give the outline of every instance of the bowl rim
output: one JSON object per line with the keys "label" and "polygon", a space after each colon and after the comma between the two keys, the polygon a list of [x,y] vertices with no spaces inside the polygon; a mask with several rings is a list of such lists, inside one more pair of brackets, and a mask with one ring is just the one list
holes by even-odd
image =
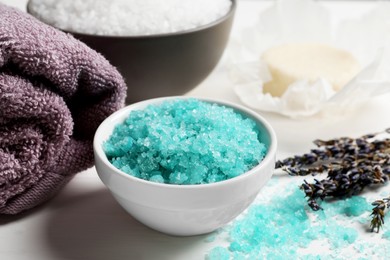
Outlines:
{"label": "bowl rim", "polygon": [[[118,174],[121,176],[134,182],[153,187],[173,189],[190,189],[212,188],[229,185],[243,180],[254,174],[267,165],[275,160],[277,145],[277,140],[275,131],[267,120],[256,112],[241,105],[227,101],[218,99],[198,97],[182,96],[171,96],[167,97],[162,97],[145,100],[127,106],[115,112],[105,119],[99,126],[94,135],[93,144],[94,155],[99,157],[100,161],[113,172],[109,174]],[[159,183],[146,180],[132,176],[123,172],[110,163],[103,150],[102,143],[103,140],[98,140],[97,138],[104,130],[107,124],[111,122],[115,118],[123,114],[128,114],[139,106],[145,105],[158,104],[162,102],[177,99],[195,99],[210,103],[214,103],[221,106],[225,106],[244,113],[252,117],[252,119],[261,123],[270,137],[270,144],[264,158],[254,167],[238,176],[225,180],[213,183],[197,184],[191,184],[183,185],[177,184]]]}
{"label": "bowl rim", "polygon": [[[101,39],[142,39],[157,38],[161,38],[175,36],[190,34],[199,31],[205,30],[223,22],[233,16],[237,7],[237,0],[230,0],[232,3],[228,12],[224,15],[216,20],[213,21],[204,25],[189,29],[181,31],[166,33],[164,33],[145,35],[99,35],[86,33],[82,33],[53,26],[55,28],[67,33],[81,37],[95,37]],[[27,13],[28,13],[38,19],[31,13],[30,8],[31,1],[29,0],[26,7]],[[45,23],[47,22],[41,21]]]}

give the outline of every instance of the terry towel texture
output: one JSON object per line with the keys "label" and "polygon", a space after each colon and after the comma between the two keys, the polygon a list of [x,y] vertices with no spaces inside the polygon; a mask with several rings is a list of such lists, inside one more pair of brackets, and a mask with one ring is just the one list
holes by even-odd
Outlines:
{"label": "terry towel texture", "polygon": [[40,204],[56,194],[76,173],[93,165],[93,153],[92,142],[94,133],[99,124],[109,115],[124,105],[126,89],[123,79],[116,69],[100,55],[72,37],[40,22],[31,16],[15,9],[0,4],[0,214],[15,214]]}

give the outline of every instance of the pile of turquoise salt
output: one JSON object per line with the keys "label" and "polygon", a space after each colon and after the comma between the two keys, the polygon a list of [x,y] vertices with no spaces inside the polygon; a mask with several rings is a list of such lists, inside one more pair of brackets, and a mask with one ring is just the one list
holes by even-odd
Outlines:
{"label": "pile of turquoise salt", "polygon": [[[321,204],[323,211],[314,212],[306,206],[304,194],[295,184],[285,188],[277,189],[278,194],[271,194],[265,190],[267,196],[272,196],[271,200],[261,203],[257,202],[250,207],[247,212],[228,226],[207,239],[212,241],[219,240],[215,247],[208,253],[206,258],[210,260],[251,259],[358,259],[389,259],[385,257],[390,255],[390,228],[386,227],[383,231],[383,235],[362,231],[363,235],[356,230],[360,229],[364,230],[369,229],[370,214],[372,207],[364,197],[356,196],[337,201],[324,202]],[[390,216],[384,220],[390,222]]]}
{"label": "pile of turquoise salt", "polygon": [[238,113],[231,108],[194,99],[177,99],[170,101],[166,101],[160,104],[150,105],[142,110],[132,111],[124,122],[116,126],[112,134],[107,141],[103,144],[103,148],[109,160],[115,167],[128,174],[136,177],[155,182],[174,184],[201,184],[218,182],[235,177],[249,170],[258,164],[265,156],[267,148],[259,139],[260,131],[255,121]]}

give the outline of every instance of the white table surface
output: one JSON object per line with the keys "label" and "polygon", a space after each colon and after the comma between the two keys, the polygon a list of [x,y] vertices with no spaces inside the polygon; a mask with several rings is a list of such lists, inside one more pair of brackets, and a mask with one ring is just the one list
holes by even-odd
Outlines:
{"label": "white table surface", "polygon": [[[206,236],[187,237],[181,238],[168,236],[149,229],[136,221],[118,205],[99,179],[94,168],[79,173],[55,198],[42,206],[19,216],[0,216],[0,259],[9,260],[17,259],[19,260],[94,259],[204,259],[206,253],[215,245],[204,241]],[[358,136],[366,133],[380,131],[390,126],[390,95],[385,95],[366,104],[356,111],[337,118],[322,118],[316,117],[303,120],[294,120],[268,113],[261,113],[273,126],[277,134],[279,144],[277,157],[280,158],[297,153],[302,153],[311,147],[311,141],[317,138],[329,138],[341,136]],[[232,83],[220,72],[223,68],[223,62],[212,75],[198,87],[187,95],[202,97],[213,97],[240,103],[232,89]],[[238,8],[233,33],[237,33],[244,26],[254,22],[258,13],[273,3],[269,1],[239,0]],[[328,7],[336,18],[357,16],[373,7],[376,1],[361,1],[357,2],[343,1],[324,1],[323,4]],[[22,10],[25,6],[26,0],[0,0],[0,2],[16,6]],[[367,239],[372,239],[373,235],[367,235]],[[386,188],[390,192],[390,185]]]}

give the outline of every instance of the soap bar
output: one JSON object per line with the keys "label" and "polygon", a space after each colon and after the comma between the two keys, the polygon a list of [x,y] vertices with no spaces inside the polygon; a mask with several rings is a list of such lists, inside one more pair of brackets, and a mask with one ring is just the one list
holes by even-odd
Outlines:
{"label": "soap bar", "polygon": [[329,81],[335,91],[339,91],[344,86],[359,72],[360,68],[358,61],[349,52],[323,44],[311,43],[298,43],[296,44],[289,44],[273,47],[264,52],[262,58],[268,66],[272,79],[264,85],[263,92],[269,93],[273,96],[281,96],[285,91],[289,85],[299,80],[307,80],[312,83],[321,77]]}

